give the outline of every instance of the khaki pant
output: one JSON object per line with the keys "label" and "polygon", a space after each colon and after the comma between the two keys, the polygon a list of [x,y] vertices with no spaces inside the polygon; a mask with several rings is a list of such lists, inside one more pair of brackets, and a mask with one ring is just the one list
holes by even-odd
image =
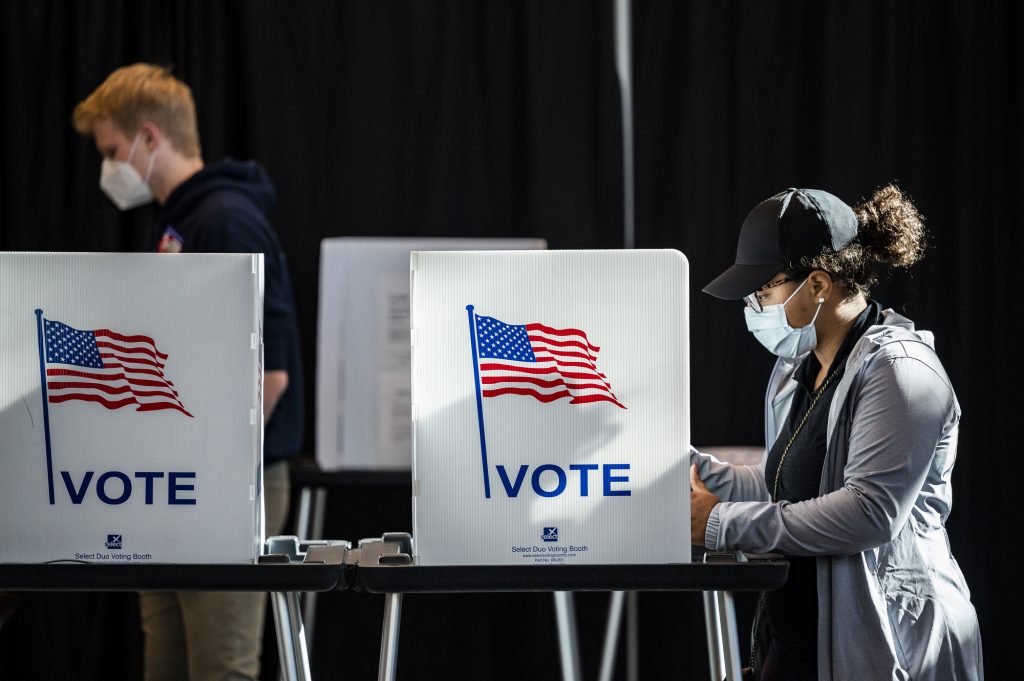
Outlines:
{"label": "khaki pant", "polygon": [[[144,667],[146,681],[229,681],[258,679],[266,602],[266,593],[226,592],[140,592],[140,613],[145,642]],[[267,537],[282,533],[289,505],[288,469],[286,462],[277,462],[264,469],[264,493]]]}

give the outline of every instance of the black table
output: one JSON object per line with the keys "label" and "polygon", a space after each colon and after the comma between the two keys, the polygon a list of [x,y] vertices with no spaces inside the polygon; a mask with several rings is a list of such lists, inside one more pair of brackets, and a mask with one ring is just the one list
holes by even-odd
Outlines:
{"label": "black table", "polygon": [[[732,591],[774,590],[782,586],[788,575],[788,562],[779,555],[752,556],[707,553],[694,549],[693,562],[684,564],[638,565],[426,566],[412,564],[409,541],[400,535],[385,535],[382,541],[363,545],[353,551],[357,567],[351,587],[354,591],[386,595],[378,680],[394,681],[397,671],[397,655],[402,595],[420,593],[457,593],[549,591],[566,596],[569,591],[700,591],[704,593],[705,616],[708,636],[708,648],[713,678],[720,681],[724,667],[731,678],[739,678],[740,666],[739,644]],[[575,650],[575,642],[562,641],[563,665],[567,677],[574,677],[578,661],[567,660],[565,650]],[[571,618],[571,601],[566,598],[560,605],[559,618]]]}
{"label": "black table", "polygon": [[347,589],[354,573],[354,565],[305,564],[301,563],[244,565],[236,564],[82,564],[66,563],[28,564],[0,563],[0,591],[221,591],[280,592],[327,591]]}
{"label": "black table", "polygon": [[[0,563],[0,591],[216,591],[269,592],[273,609],[276,633],[283,675],[287,681],[306,681],[310,680],[309,663],[297,592],[316,592],[348,589],[354,579],[355,565],[346,560],[347,547],[336,546],[330,551],[316,549],[308,552],[310,545],[294,541],[294,552],[261,556],[258,564],[106,564],[63,562],[39,564]],[[325,546],[326,543],[314,542],[314,546]]]}

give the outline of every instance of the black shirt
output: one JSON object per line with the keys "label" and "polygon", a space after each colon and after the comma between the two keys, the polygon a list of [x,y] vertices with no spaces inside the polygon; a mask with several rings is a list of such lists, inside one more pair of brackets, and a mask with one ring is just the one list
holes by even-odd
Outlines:
{"label": "black shirt", "polygon": [[[788,417],[769,453],[765,467],[765,481],[774,501],[798,502],[818,497],[826,450],[826,438],[829,409],[836,387],[842,378],[846,362],[853,347],[867,329],[881,321],[881,306],[872,300],[854,323],[836,354],[825,382],[816,391],[814,383],[822,367],[813,351],[795,369],[793,377],[797,385]],[[787,670],[814,673],[817,667],[817,599],[816,562],[815,557],[789,556],[789,575],[784,586],[779,590],[766,592],[765,614],[773,655]],[[819,391],[821,396],[793,441],[780,469],[783,452]],[[774,489],[778,472],[777,497]]]}

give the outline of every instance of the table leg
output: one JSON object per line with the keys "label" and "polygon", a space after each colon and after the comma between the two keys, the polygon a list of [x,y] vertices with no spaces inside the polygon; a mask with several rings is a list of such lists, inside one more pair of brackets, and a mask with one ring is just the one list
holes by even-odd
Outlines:
{"label": "table leg", "polygon": [[721,630],[722,625],[717,602],[717,592],[706,592],[702,592],[705,617],[710,675],[711,681],[721,681],[724,677],[725,662]]}
{"label": "table leg", "polygon": [[719,615],[722,623],[722,634],[725,644],[726,667],[730,681],[741,679],[741,665],[739,639],[738,635],[734,601],[732,593],[728,591],[718,591],[717,595]]}
{"label": "table leg", "polygon": [[383,630],[379,664],[378,681],[395,681],[397,670],[397,657],[401,610],[402,594],[389,593],[385,595],[385,604]]}
{"label": "table leg", "polygon": [[312,539],[323,539],[323,528],[327,495],[327,490],[323,487],[317,487],[314,492],[312,519],[310,529]]}
{"label": "table leg", "polygon": [[554,597],[559,638],[559,643],[563,681],[580,681],[581,677],[577,637],[575,612],[573,594],[569,592],[554,592]]}
{"label": "table leg", "polygon": [[614,665],[617,651],[625,597],[625,592],[615,591],[610,596],[609,609],[599,681],[611,681],[614,670]]}
{"label": "table leg", "polygon": [[282,676],[286,681],[310,681],[309,663],[297,594],[293,592],[272,592],[270,596],[273,610]]}
{"label": "table leg", "polygon": [[312,489],[307,486],[302,486],[299,491],[299,504],[296,517],[296,536],[301,540],[308,538],[308,533],[310,521],[310,515],[312,495]]}
{"label": "table leg", "polygon": [[[318,540],[323,538],[323,528],[326,500],[326,488],[317,486],[313,491],[311,505],[306,501],[308,516],[300,514],[298,523],[305,532],[297,533],[300,539]],[[302,595],[303,621],[305,626],[307,651],[311,651],[314,635],[316,609],[318,594],[314,592],[307,592]],[[303,488],[304,493],[310,488]],[[303,505],[300,501],[300,510]]]}
{"label": "table leg", "polygon": [[627,629],[627,681],[639,681],[639,637],[638,633],[639,617],[639,609],[638,592],[632,591],[627,593],[626,613]]}

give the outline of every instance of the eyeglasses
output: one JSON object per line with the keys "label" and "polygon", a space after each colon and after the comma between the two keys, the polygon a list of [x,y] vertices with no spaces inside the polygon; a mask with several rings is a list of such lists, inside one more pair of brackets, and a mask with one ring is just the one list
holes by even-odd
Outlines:
{"label": "eyeglasses", "polygon": [[769,282],[753,293],[747,295],[743,299],[747,306],[751,307],[754,311],[759,313],[763,311],[763,307],[759,295],[760,294],[785,283],[793,281],[791,277],[786,277],[773,282]]}

